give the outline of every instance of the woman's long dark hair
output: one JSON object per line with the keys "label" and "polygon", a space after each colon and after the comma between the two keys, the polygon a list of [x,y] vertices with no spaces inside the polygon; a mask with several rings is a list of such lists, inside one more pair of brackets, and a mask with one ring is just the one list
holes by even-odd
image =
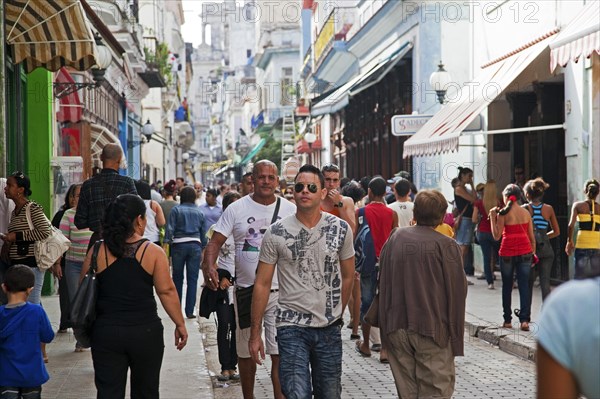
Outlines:
{"label": "woman's long dark hair", "polygon": [[125,250],[126,240],[134,234],[134,221],[139,216],[145,217],[146,211],[146,207],[143,201],[139,196],[131,194],[122,194],[110,203],[105,212],[103,224],[103,235],[104,241],[110,251],[115,257],[119,258],[123,256]]}
{"label": "woman's long dark hair", "polygon": [[504,208],[500,209],[498,212],[499,215],[506,215],[510,210],[513,203],[517,202],[520,197],[521,199],[522,192],[519,186],[515,184],[510,184],[505,187],[502,193],[504,197],[508,197],[508,200]]}
{"label": "woman's long dark hair", "polygon": [[65,211],[71,208],[70,201],[76,188],[81,186],[83,184],[79,183],[75,183],[70,186],[65,196],[65,200],[63,205],[60,210],[65,210]]}

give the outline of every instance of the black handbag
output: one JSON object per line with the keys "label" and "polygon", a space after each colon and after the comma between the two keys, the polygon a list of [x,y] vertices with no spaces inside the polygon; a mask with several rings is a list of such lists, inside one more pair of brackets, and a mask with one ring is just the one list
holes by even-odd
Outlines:
{"label": "black handbag", "polygon": [[90,267],[87,273],[84,277],[79,286],[72,302],[71,301],[70,320],[77,341],[83,347],[88,349],[91,345],[91,339],[92,327],[96,317],[96,309],[97,293],[98,289],[96,276],[97,264],[97,257],[100,246],[103,242],[101,239],[94,244]]}

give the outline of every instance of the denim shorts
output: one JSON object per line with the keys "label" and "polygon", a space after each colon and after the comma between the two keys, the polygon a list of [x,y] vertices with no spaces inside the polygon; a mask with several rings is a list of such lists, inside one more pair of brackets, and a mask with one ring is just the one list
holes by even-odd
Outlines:
{"label": "denim shorts", "polygon": [[455,241],[460,245],[468,245],[472,244],[473,238],[474,225],[471,219],[463,216],[459,227],[456,232]]}

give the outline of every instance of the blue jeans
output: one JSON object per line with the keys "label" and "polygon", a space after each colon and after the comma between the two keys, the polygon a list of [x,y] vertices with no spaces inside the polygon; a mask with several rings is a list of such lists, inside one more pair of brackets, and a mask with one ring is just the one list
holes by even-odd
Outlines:
{"label": "blue jeans", "polygon": [[286,326],[277,328],[277,338],[280,358],[279,375],[283,393],[287,399],[305,399],[316,398],[333,399],[341,397],[342,351],[341,324],[320,328]]}
{"label": "blue jeans", "polygon": [[575,279],[582,279],[590,277],[594,277],[600,275],[600,250],[594,249],[575,249],[574,255],[575,257]]}
{"label": "blue jeans", "polygon": [[35,278],[35,284],[33,289],[30,295],[26,301],[36,304],[41,304],[41,293],[44,281],[44,278],[46,271],[43,271],[36,267],[30,269],[34,272]]}
{"label": "blue jeans", "polygon": [[184,269],[185,267],[187,287],[186,293],[185,312],[186,316],[190,316],[194,314],[197,292],[197,285],[200,267],[202,248],[200,242],[185,242],[171,245],[171,252],[173,280],[177,290],[181,304],[183,296],[183,289]]}
{"label": "blue jeans", "polygon": [[488,284],[493,284],[494,278],[493,280],[494,275],[491,264],[491,257],[492,253],[497,254],[499,247],[499,242],[494,239],[492,233],[486,232],[477,232],[477,238],[482,251],[484,272],[485,277]]}
{"label": "blue jeans", "polygon": [[69,296],[69,301],[73,300],[79,286],[80,274],[83,266],[83,262],[71,261],[67,260],[65,263],[65,275],[62,277],[65,279]]}
{"label": "blue jeans", "polygon": [[501,257],[502,293],[503,314],[505,323],[510,323],[512,318],[512,313],[511,304],[514,274],[516,269],[517,280],[520,299],[520,311],[519,316],[520,322],[530,322],[531,305],[529,289],[529,279],[532,263],[532,254],[507,257]]}
{"label": "blue jeans", "polygon": [[364,318],[370,307],[375,296],[377,288],[377,281],[378,271],[379,267],[377,266],[375,271],[369,274],[362,274],[361,272],[360,279],[361,297],[360,316],[361,323],[365,323]]}

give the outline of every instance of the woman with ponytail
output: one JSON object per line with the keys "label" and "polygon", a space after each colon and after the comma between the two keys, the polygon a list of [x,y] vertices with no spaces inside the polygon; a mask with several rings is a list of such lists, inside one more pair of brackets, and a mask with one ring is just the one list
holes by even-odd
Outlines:
{"label": "woman with ponytail", "polygon": [[516,184],[510,184],[502,191],[505,207],[501,209],[495,207],[491,209],[489,215],[493,237],[497,240],[502,239],[499,251],[502,281],[502,297],[504,324],[503,328],[512,328],[512,319],[511,300],[514,275],[516,271],[520,300],[520,310],[518,314],[521,330],[529,332],[529,325],[531,309],[529,294],[529,278],[534,258],[535,241],[531,216],[528,211],[518,205],[517,199],[521,197],[521,190]]}
{"label": "woman with ponytail", "polygon": [[552,206],[542,202],[545,191],[551,186],[541,178],[537,178],[527,182],[524,187],[525,195],[528,202],[522,206],[529,211],[533,221],[536,246],[535,252],[539,259],[539,263],[534,268],[531,273],[529,285],[530,295],[532,299],[533,287],[536,278],[539,275],[543,301],[550,293],[550,276],[554,260],[554,252],[549,240],[560,235],[560,230],[554,210]]}
{"label": "woman with ponytail", "polygon": [[[91,343],[97,398],[125,398],[126,378],[129,369],[131,374],[130,381],[131,397],[159,398],[160,370],[164,351],[163,326],[157,312],[157,306],[154,296],[153,287],[168,315],[175,324],[175,345],[179,351],[186,345],[188,336],[175,287],[169,273],[169,264],[163,249],[143,238],[146,221],[146,206],[141,198],[136,195],[124,194],[118,196],[106,209],[102,226],[104,240],[97,243],[97,268],[98,294],[96,306],[97,315],[93,328]],[[86,255],[81,276],[87,274],[95,248]]]}
{"label": "woman with ponytail", "polygon": [[[600,184],[597,179],[586,180],[584,187],[584,192],[587,200],[575,202],[572,207],[571,218],[568,227],[568,233],[567,242],[565,250],[570,257],[574,251],[575,259],[575,279],[581,279],[600,275],[600,205],[596,200],[600,191]],[[572,241],[576,222],[579,222],[579,226],[576,244]]]}

